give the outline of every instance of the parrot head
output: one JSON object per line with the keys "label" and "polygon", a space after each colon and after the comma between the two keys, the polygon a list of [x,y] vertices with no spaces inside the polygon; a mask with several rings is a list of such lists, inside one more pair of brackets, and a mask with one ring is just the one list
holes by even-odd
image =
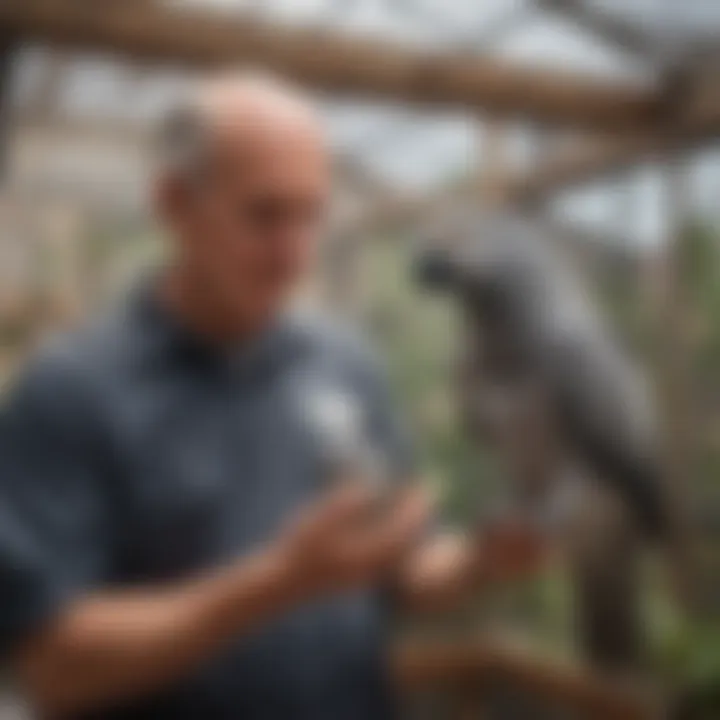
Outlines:
{"label": "parrot head", "polygon": [[412,271],[415,282],[425,290],[450,296],[466,309],[480,312],[482,316],[504,314],[503,309],[511,304],[512,296],[521,285],[513,281],[519,264],[511,252],[512,238],[508,239],[507,226],[499,218],[475,211],[460,213],[431,231],[415,255]]}
{"label": "parrot head", "polygon": [[459,288],[461,284],[461,273],[449,249],[440,246],[426,248],[415,258],[414,275],[421,287],[442,292],[451,291]]}

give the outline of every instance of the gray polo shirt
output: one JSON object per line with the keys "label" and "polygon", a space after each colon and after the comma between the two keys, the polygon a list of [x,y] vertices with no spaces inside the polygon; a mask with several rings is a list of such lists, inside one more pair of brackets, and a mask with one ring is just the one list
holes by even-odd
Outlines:
{"label": "gray polo shirt", "polygon": [[[274,537],[297,508],[321,492],[326,478],[322,444],[312,420],[318,398],[339,399],[359,417],[362,433],[399,478],[412,472],[412,456],[376,364],[359,342],[313,321],[285,318],[243,349],[220,353],[197,339],[163,310],[146,287],[110,317],[40,353],[6,396],[0,416],[0,651],[4,656],[78,595],[101,588],[144,586],[191,577],[194,573],[235,560]],[[109,708],[95,718],[142,718],[368,720],[389,716],[391,704],[384,669],[385,614],[380,591],[361,591],[305,605],[245,637],[229,642],[226,650],[172,688],[126,707]]]}

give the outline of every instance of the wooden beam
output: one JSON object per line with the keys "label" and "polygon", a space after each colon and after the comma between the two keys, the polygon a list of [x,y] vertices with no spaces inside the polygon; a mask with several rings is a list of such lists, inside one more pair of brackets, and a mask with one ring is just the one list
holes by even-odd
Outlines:
{"label": "wooden beam", "polygon": [[46,118],[57,110],[61,94],[71,68],[71,59],[67,54],[55,51],[49,51],[40,58],[39,80],[33,84],[31,96],[25,98],[22,106],[15,114],[15,122],[23,122],[22,114],[30,114],[35,117]]}
{"label": "wooden beam", "polygon": [[[365,213],[344,224],[339,224],[333,231],[338,234],[362,239],[371,237],[375,234],[392,234],[393,230],[410,231],[414,230],[420,231],[438,217],[452,213],[453,208],[474,205],[481,209],[484,205],[478,198],[476,183],[448,192],[390,197],[372,207]],[[528,217],[532,217],[534,223],[546,230],[548,236],[557,240],[563,252],[567,252],[575,261],[579,267],[597,266],[604,261],[621,265],[639,263],[640,259],[630,248],[635,247],[628,236],[588,228],[556,219],[544,212],[533,211]]]}
{"label": "wooden beam", "polygon": [[509,128],[507,124],[494,118],[489,118],[483,126],[483,139],[481,147],[482,155],[476,160],[477,166],[478,196],[485,205],[496,205],[504,202],[503,190],[507,182],[507,177],[509,170]]}
{"label": "wooden beam", "polygon": [[545,158],[538,168],[510,180],[505,190],[506,197],[513,202],[532,203],[552,194],[587,183],[602,180],[606,177],[629,169],[646,160],[651,160],[654,156],[664,154],[668,149],[668,140],[666,136],[650,135],[600,141],[590,141],[574,144],[553,156]]}
{"label": "wooden beam", "polygon": [[354,38],[324,31],[292,28],[244,16],[240,18],[213,15],[206,10],[170,8],[152,3],[146,5],[70,0],[4,0],[0,5],[0,27],[26,40],[129,55],[136,59],[209,67],[245,64],[260,64],[323,91],[430,106],[456,107],[532,118],[543,123],[562,124],[598,130],[628,131],[641,129],[650,122],[657,107],[657,96],[651,89],[620,83],[607,83],[566,73],[524,69],[466,54],[460,55],[416,50],[374,40]]}
{"label": "wooden beam", "polygon": [[664,170],[664,187],[665,239],[660,260],[659,296],[653,320],[659,342],[657,357],[660,398],[663,412],[662,443],[665,457],[667,492],[671,500],[673,541],[670,547],[670,564],[677,596],[688,611],[698,610],[702,601],[698,591],[698,549],[696,531],[690,512],[690,500],[697,486],[698,425],[697,410],[693,398],[693,343],[690,335],[692,303],[686,270],[687,236],[690,226],[689,164],[687,158],[677,157],[668,162]]}
{"label": "wooden beam", "polygon": [[409,642],[396,648],[393,658],[394,677],[398,687],[406,693],[438,688],[453,692],[469,686],[492,692],[492,687],[503,686],[519,693],[533,696],[553,707],[594,720],[651,720],[658,717],[656,702],[645,693],[557,663],[497,642],[454,641],[438,643]]}
{"label": "wooden beam", "polygon": [[13,117],[15,126],[13,136],[19,142],[27,140],[31,142],[45,141],[49,138],[55,139],[57,144],[84,142],[89,145],[127,148],[136,147],[147,153],[152,149],[154,137],[154,126],[148,121],[129,119],[125,120],[115,117],[96,117],[85,115],[72,116],[55,112],[38,111],[34,107],[20,110]]}
{"label": "wooden beam", "polygon": [[545,196],[586,183],[594,182],[627,170],[644,162],[650,162],[683,151],[690,150],[720,138],[720,97],[717,74],[710,73],[695,89],[676,101],[668,114],[669,119],[664,122],[659,118],[646,134],[581,143],[552,157],[546,158],[538,169],[526,175],[517,177],[510,181],[506,190],[509,200],[521,202],[534,202]]}
{"label": "wooden beam", "polygon": [[7,145],[10,121],[10,98],[13,63],[15,55],[15,43],[6,36],[0,35],[0,181],[2,181],[5,171],[7,155]]}

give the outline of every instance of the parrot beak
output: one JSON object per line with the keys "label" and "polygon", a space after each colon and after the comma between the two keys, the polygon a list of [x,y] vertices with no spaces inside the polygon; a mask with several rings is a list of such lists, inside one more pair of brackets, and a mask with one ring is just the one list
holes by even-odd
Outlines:
{"label": "parrot beak", "polygon": [[425,250],[415,258],[413,271],[414,277],[420,286],[432,290],[446,291],[451,289],[457,281],[455,265],[448,250],[444,248],[431,248]]}

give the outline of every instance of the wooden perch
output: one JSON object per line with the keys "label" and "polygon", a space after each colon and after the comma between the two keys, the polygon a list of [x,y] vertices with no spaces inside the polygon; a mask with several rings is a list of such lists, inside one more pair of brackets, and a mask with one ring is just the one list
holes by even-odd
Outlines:
{"label": "wooden perch", "polygon": [[651,720],[657,717],[656,709],[644,693],[614,684],[596,677],[533,657],[519,651],[479,642],[408,643],[398,649],[393,659],[396,681],[403,692],[444,689],[452,692],[474,687],[482,694],[483,690],[496,684],[517,689],[519,694],[529,694],[554,707],[575,713],[589,720]]}
{"label": "wooden perch", "polygon": [[119,53],[138,59],[206,67],[257,63],[321,90],[422,105],[453,107],[529,117],[540,122],[575,126],[600,131],[629,131],[642,129],[653,117],[658,95],[651,89],[620,83],[608,83],[567,73],[522,69],[493,60],[462,55],[416,50],[387,42],[343,36],[326,30],[297,29],[249,17],[226,17],[200,9],[174,9],[163,5],[116,2],[81,2],[77,0],[4,0],[0,5],[0,29],[22,40],[47,43],[84,50]]}
{"label": "wooden perch", "polygon": [[12,64],[15,56],[15,44],[0,33],[0,181],[2,180],[5,171],[7,147],[6,146],[7,134],[6,132],[9,118],[10,84],[12,68]]}

